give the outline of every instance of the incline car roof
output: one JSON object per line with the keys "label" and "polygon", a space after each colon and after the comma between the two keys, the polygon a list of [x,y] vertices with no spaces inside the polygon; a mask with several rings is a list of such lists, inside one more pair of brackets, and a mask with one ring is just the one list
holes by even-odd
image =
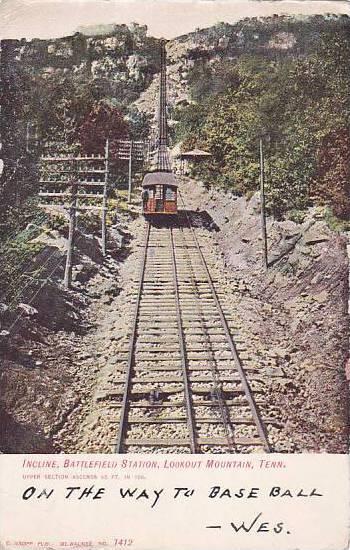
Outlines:
{"label": "incline car roof", "polygon": [[145,186],[158,184],[162,185],[164,184],[172,186],[179,186],[174,175],[172,172],[159,171],[157,172],[150,172],[145,175],[141,186]]}

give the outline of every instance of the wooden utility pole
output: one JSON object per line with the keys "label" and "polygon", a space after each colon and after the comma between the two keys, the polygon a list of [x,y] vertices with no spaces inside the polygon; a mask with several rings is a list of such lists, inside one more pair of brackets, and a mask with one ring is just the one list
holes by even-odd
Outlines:
{"label": "wooden utility pole", "polygon": [[105,164],[104,185],[102,205],[102,252],[103,256],[106,256],[107,250],[107,211],[108,205],[107,207],[108,195],[108,182],[109,160],[109,140],[107,139],[105,147]]}
{"label": "wooden utility pole", "polygon": [[[51,155],[42,156],[40,161],[41,169],[40,187],[39,196],[47,200],[39,206],[57,211],[57,205],[69,211],[69,231],[64,281],[65,289],[71,286],[74,250],[74,243],[76,230],[77,212],[90,210],[95,211],[101,211],[102,249],[103,256],[107,255],[107,222],[108,200],[109,165],[110,158],[109,143],[107,139],[104,154],[90,154],[85,156],[84,154],[58,153]],[[136,163],[143,162],[146,149],[144,141],[137,141],[119,140],[116,158],[120,160],[129,161],[129,180],[128,201],[131,202],[132,182],[132,160]],[[65,144],[56,143],[56,150],[58,145],[65,149]]]}
{"label": "wooden utility pole", "polygon": [[[40,182],[41,188],[39,196],[45,198],[48,202],[39,204],[46,209],[51,208],[57,210],[58,205],[69,210],[69,228],[66,263],[64,277],[64,288],[71,287],[74,250],[74,245],[76,230],[77,211],[92,210],[102,211],[102,251],[104,256],[106,255],[107,237],[106,221],[107,217],[107,205],[109,157],[109,148],[107,142],[104,155],[90,155],[86,156],[79,154],[75,156],[71,154],[61,154],[51,155],[41,157],[41,168],[43,172]],[[95,202],[98,201],[99,207]]]}
{"label": "wooden utility pole", "polygon": [[35,122],[27,122],[26,127],[26,153],[31,154],[37,150],[38,146],[38,130],[37,123]]}
{"label": "wooden utility pole", "polygon": [[260,190],[261,212],[261,220],[262,242],[262,259],[263,267],[266,271],[268,268],[268,259],[267,236],[266,220],[265,201],[265,176],[264,161],[263,140],[262,136],[259,141],[260,157]]}
{"label": "wooden utility pole", "polygon": [[26,152],[29,153],[30,153],[30,122],[27,122],[26,127]]}
{"label": "wooden utility pole", "polygon": [[133,143],[134,142],[130,141],[129,158],[128,180],[128,202],[130,205],[131,201],[132,183],[132,161],[133,147]]}
{"label": "wooden utility pole", "polygon": [[69,230],[67,246],[67,252],[65,269],[64,278],[64,286],[67,290],[71,285],[72,275],[73,259],[76,223],[77,199],[77,193],[78,183],[73,180],[71,188],[71,205],[69,211]]}
{"label": "wooden utility pole", "polygon": [[118,147],[116,157],[119,161],[120,160],[128,161],[128,180],[127,184],[128,188],[128,203],[132,202],[131,201],[132,185],[132,167],[136,164],[140,165],[144,162],[147,151],[147,142],[140,140],[117,140]]}

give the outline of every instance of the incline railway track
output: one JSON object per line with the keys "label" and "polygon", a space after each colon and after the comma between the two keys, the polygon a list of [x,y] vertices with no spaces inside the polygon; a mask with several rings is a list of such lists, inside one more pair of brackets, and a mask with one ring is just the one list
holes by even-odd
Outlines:
{"label": "incline railway track", "polygon": [[[116,370],[109,372],[107,388],[95,398],[107,404],[99,418],[104,423],[108,438],[108,448],[117,453],[232,453],[269,452],[270,447],[265,426],[276,424],[267,414],[270,408],[265,407],[264,418],[260,416],[259,407],[264,404],[264,383],[258,365],[247,361],[243,364],[239,352],[241,338],[239,322],[230,309],[227,296],[222,291],[215,268],[215,260],[207,250],[202,249],[188,212],[184,209],[174,216],[162,216],[154,210],[152,222],[145,220],[145,232],[141,255],[141,267],[136,284],[128,345],[123,341],[113,362]],[[154,159],[156,172],[172,173],[167,147],[166,90],[166,54],[164,41],[161,50],[161,64],[159,110],[159,131],[156,155]],[[114,430],[113,447],[110,439]]]}
{"label": "incline railway track", "polygon": [[114,405],[119,405],[120,413],[114,453],[152,452],[185,453],[253,452],[270,450],[264,423],[270,420],[260,418],[258,406],[263,396],[259,379],[258,366],[242,364],[234,338],[239,339],[239,330],[233,317],[225,311],[225,298],[216,287],[216,282],[210,271],[210,262],[202,250],[189,216],[180,214],[179,219],[159,228],[145,221],[145,237],[127,357],[124,373],[124,389],[114,395]]}
{"label": "incline railway track", "polygon": [[161,49],[161,66],[160,77],[159,100],[158,123],[158,143],[156,159],[156,165],[158,170],[165,171],[171,171],[171,166],[167,148],[168,142],[167,113],[167,101],[166,90],[167,86],[166,65],[166,59],[165,42],[162,40]]}

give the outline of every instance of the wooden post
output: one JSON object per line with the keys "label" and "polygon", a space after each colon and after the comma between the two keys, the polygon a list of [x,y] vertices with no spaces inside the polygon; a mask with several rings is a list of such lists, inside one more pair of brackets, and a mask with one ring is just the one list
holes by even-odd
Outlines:
{"label": "wooden post", "polygon": [[129,161],[128,183],[128,202],[130,205],[131,201],[132,183],[132,151],[133,143],[134,142],[130,141]]}
{"label": "wooden post", "polygon": [[102,206],[102,253],[105,258],[107,251],[107,216],[108,186],[108,180],[109,158],[109,141],[107,138],[105,148],[105,174],[103,195]]}
{"label": "wooden post", "polygon": [[151,141],[152,140],[148,139],[147,144],[147,164],[149,164],[151,159]]}
{"label": "wooden post", "polygon": [[78,186],[77,182],[73,182],[71,188],[71,204],[69,214],[69,230],[66,261],[64,277],[64,287],[68,290],[71,286],[72,274],[74,245],[76,224],[77,195],[77,190]]}
{"label": "wooden post", "polygon": [[263,267],[266,271],[268,268],[268,260],[267,237],[266,221],[265,202],[265,182],[264,159],[263,144],[263,140],[261,137],[259,141],[260,157],[260,189],[261,211],[261,219],[262,241],[262,257]]}
{"label": "wooden post", "polygon": [[30,140],[30,122],[27,122],[26,127],[26,152],[29,153],[30,153],[30,144],[29,146]]}

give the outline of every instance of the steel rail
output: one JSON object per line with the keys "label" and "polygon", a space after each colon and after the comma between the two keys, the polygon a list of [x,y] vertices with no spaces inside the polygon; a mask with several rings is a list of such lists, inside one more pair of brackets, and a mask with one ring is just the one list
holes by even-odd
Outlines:
{"label": "steel rail", "polygon": [[[230,450],[233,450],[233,446],[232,437],[229,432],[228,426],[230,425],[230,421],[226,413],[225,408],[221,394],[221,386],[217,371],[215,370],[214,363],[213,354],[212,352],[209,360],[210,364],[210,369],[212,373],[215,391],[220,411],[221,419],[223,425],[228,446]],[[194,276],[194,272],[188,247],[186,245],[184,248],[186,252],[191,280],[194,291],[197,310],[200,314],[202,312],[198,290],[198,286]],[[209,340],[207,330],[204,325],[203,318],[202,315],[200,321],[205,339],[207,344],[209,344]],[[183,232],[183,228],[181,228],[181,234],[183,243],[187,245]]]}
{"label": "steel rail", "polygon": [[196,440],[196,433],[193,406],[190,389],[190,383],[187,364],[187,360],[185,343],[182,322],[181,310],[179,296],[179,291],[177,271],[174,240],[172,228],[170,228],[171,249],[172,257],[172,267],[174,287],[176,307],[176,313],[178,330],[181,359],[181,365],[183,373],[184,390],[187,415],[187,423],[189,432],[191,453],[198,453],[198,446]]}
{"label": "steel rail", "polygon": [[161,46],[161,63],[160,78],[159,101],[159,121],[158,136],[157,165],[157,169],[163,171],[171,171],[170,161],[167,149],[168,140],[167,117],[166,107],[167,105],[167,96],[166,89],[167,85],[166,66],[166,58],[165,41],[162,41]]}
{"label": "steel rail", "polygon": [[144,246],[144,250],[141,264],[138,290],[133,319],[132,331],[129,344],[126,374],[125,389],[124,389],[117,439],[115,447],[115,453],[122,454],[123,439],[124,439],[127,422],[127,417],[130,394],[132,373],[134,364],[135,346],[137,335],[137,326],[139,314],[139,310],[143,287],[147,255],[149,239],[151,227],[149,223],[147,225]]}
{"label": "steel rail", "polygon": [[[252,393],[245,373],[234,342],[230,332],[230,330],[220,303],[217,294],[215,287],[202,251],[198,241],[197,236],[191,222],[188,212],[184,209],[188,224],[188,225],[199,253],[204,270],[205,270],[212,293],[226,337],[238,372],[240,377],[242,386],[247,400],[249,404],[254,421],[260,438],[263,444],[265,452],[271,452],[265,429]],[[181,200],[183,207],[186,207],[182,196],[178,191],[178,195]]]}

